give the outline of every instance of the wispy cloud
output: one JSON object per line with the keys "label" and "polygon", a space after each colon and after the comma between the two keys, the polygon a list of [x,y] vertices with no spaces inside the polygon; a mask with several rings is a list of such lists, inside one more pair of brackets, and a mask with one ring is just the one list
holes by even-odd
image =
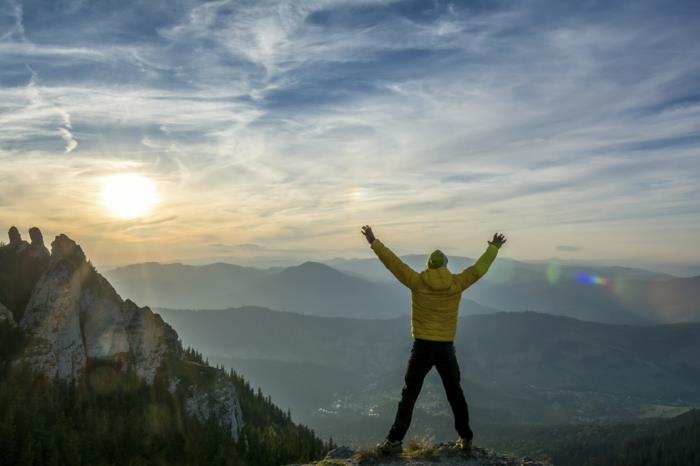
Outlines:
{"label": "wispy cloud", "polygon": [[[72,127],[70,114],[65,110],[43,96],[39,86],[39,77],[35,70],[28,66],[27,69],[30,73],[30,79],[26,86],[25,91],[29,105],[20,109],[15,114],[11,114],[2,119],[5,123],[9,123],[9,127],[6,133],[14,133],[10,136],[19,139],[23,139],[22,133],[13,132],[12,123],[21,122],[39,127],[43,127],[48,119],[54,120],[58,117],[56,130],[65,143],[65,153],[70,153],[77,147],[78,143],[71,131]],[[36,136],[35,132],[28,131],[27,137],[30,141]],[[46,113],[52,113],[56,115],[52,117]]]}
{"label": "wispy cloud", "polygon": [[[33,174],[0,187],[0,198],[22,191],[12,210],[2,206],[2,219],[26,211],[80,223],[80,234],[97,242],[109,239],[150,246],[132,253],[199,258],[212,253],[205,244],[269,244],[285,250],[315,249],[320,257],[366,253],[356,226],[371,222],[404,253],[425,250],[427,238],[464,255],[477,255],[485,237],[500,228],[510,232],[509,253],[522,257],[548,257],[571,236],[593,257],[686,257],[687,251],[661,239],[660,231],[680,246],[700,231],[700,197],[698,193],[700,133],[700,51],[694,44],[697,3],[623,2],[599,6],[560,2],[469,5],[427,1],[216,1],[203,3],[184,0],[162,4],[139,1],[105,3],[99,9],[90,2],[65,2],[66,11],[43,8],[41,3],[8,5],[0,31],[0,175]],[[158,181],[163,201],[156,219],[178,214],[174,221],[141,225],[137,233],[105,217],[100,207],[77,191],[99,190],[98,179],[111,171],[128,169],[144,172]],[[56,171],[76,185],[43,189],[38,180],[54,180]],[[79,204],[87,220],[81,221],[63,207]],[[68,157],[52,161],[58,136]]]}
{"label": "wispy cloud", "polygon": [[575,252],[583,250],[584,248],[578,246],[562,245],[558,245],[556,248],[557,251],[570,252]]}
{"label": "wispy cloud", "polygon": [[23,21],[23,6],[21,3],[14,1],[9,1],[5,6],[4,11],[0,12],[1,15],[10,20],[10,25],[4,32],[0,33],[0,41],[3,41],[7,39],[15,38],[21,41],[25,39]]}

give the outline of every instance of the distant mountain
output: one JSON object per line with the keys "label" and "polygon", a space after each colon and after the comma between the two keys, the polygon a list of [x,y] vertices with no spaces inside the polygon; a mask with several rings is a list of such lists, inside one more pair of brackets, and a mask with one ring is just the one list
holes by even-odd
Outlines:
{"label": "distant mountain", "polygon": [[[105,274],[120,293],[131,296],[136,300],[157,307],[185,309],[220,308],[251,305],[318,316],[366,318],[389,318],[408,314],[410,310],[410,291],[393,283],[380,283],[345,273],[321,263],[306,262],[300,265],[284,268],[259,269],[222,263],[201,266],[149,263],[131,265],[110,271]],[[493,312],[497,311],[465,299],[461,311],[468,314]]]}
{"label": "distant mountain", "polygon": [[[318,316],[362,318],[389,318],[408,314],[410,310],[410,292],[398,282],[377,259],[335,259],[326,263],[306,262],[298,266],[263,269],[220,263],[201,266],[151,263],[136,264],[108,271],[106,275],[119,292],[151,306],[184,309],[222,309],[241,306],[257,306]],[[567,316],[589,321],[623,324],[644,324],[700,321],[700,277],[682,278],[635,268],[581,266],[523,262],[499,257],[485,277],[466,291],[461,309],[462,315],[503,311],[535,311]],[[474,259],[456,256],[450,258],[449,267],[455,273],[473,264]],[[425,257],[414,255],[402,258],[417,270],[424,269]]]}
{"label": "distant mountain", "polygon": [[[560,262],[554,259],[550,261],[521,261],[499,256],[489,272],[499,278],[491,277],[491,281],[506,281],[516,272],[522,273],[524,272],[546,278],[548,269],[552,275],[553,268],[558,268],[559,274],[567,274],[573,272],[584,272],[594,275],[608,277],[613,276],[626,279],[663,280],[678,278],[673,275],[651,271],[646,269],[614,266],[603,266],[587,264],[577,264],[569,262]],[[339,270],[374,280],[387,280],[391,279],[382,263],[373,257],[358,259],[335,258],[322,262]],[[473,264],[477,258],[462,256],[450,256],[448,266],[453,271],[459,271]],[[425,269],[427,255],[409,254],[400,256],[407,264],[417,270]]]}
{"label": "distant mountain", "polygon": [[621,284],[620,295],[629,309],[637,309],[639,313],[654,321],[661,322],[693,322],[700,321],[700,276],[681,278],[652,282],[647,282],[640,280],[631,281]]}
{"label": "distant mountain", "polygon": [[[532,312],[465,316],[460,319],[456,343],[463,379],[477,423],[485,430],[485,423],[563,423],[635,419],[651,405],[691,406],[700,402],[700,324],[636,326],[602,324]],[[332,433],[334,439],[353,437],[358,441],[377,426],[376,418],[367,417],[367,410],[373,406],[382,417],[391,417],[403,380],[403,373],[411,342],[408,317],[383,320],[324,318],[250,307],[226,310],[206,311],[158,310],[177,329],[185,342],[197,346],[214,362],[230,367],[239,367],[252,383],[279,387],[296,386],[294,390],[273,398],[312,426]],[[436,429],[441,424],[450,433],[450,423],[442,417],[448,413],[439,379],[431,373],[419,402],[424,417],[431,413],[416,429]],[[339,400],[345,422],[338,424],[329,417],[318,417],[317,408],[333,408],[330,399]],[[320,377],[293,377],[295,370],[305,374],[316,370]],[[353,427],[348,427],[352,412],[358,416]]]}
{"label": "distant mountain", "polygon": [[[465,292],[467,297],[485,306],[508,311],[530,310],[568,316],[595,322],[634,324],[694,322],[700,321],[700,277],[681,278],[636,268],[549,263],[523,262],[505,258],[498,258],[485,277]],[[393,279],[377,259],[334,259],[326,263],[345,272],[381,281]],[[461,270],[475,262],[472,258],[455,256],[449,258],[448,268],[454,271]],[[425,256],[410,255],[401,257],[408,264],[417,269],[425,268]]]}

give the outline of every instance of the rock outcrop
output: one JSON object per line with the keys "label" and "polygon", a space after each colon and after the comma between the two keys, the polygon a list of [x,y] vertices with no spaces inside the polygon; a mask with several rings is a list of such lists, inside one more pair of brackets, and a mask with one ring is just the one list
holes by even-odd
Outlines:
{"label": "rock outcrop", "polygon": [[0,248],[0,302],[13,313],[15,322],[22,318],[24,309],[37,282],[48,266],[50,253],[43,244],[43,237],[38,228],[34,227],[29,231],[32,238],[32,245],[22,239],[17,227],[11,227],[8,233],[10,243]]}
{"label": "rock outcrop", "polygon": [[202,374],[197,379],[202,380],[209,379],[205,387],[190,385],[186,390],[185,409],[188,414],[203,422],[212,417],[216,417],[218,425],[230,434],[232,438],[237,440],[243,423],[241,407],[235,389],[223,371],[190,363],[196,366],[195,370],[199,370]]}
{"label": "rock outcrop", "polygon": [[373,448],[358,451],[354,451],[346,447],[339,447],[330,451],[323,461],[302,466],[321,466],[325,465],[342,466],[357,466],[369,464],[376,466],[551,466],[550,464],[537,461],[530,458],[518,458],[497,453],[491,450],[475,447],[468,453],[457,449],[453,443],[442,443],[434,445],[419,444],[408,446],[401,455],[383,455]]}
{"label": "rock outcrop", "polygon": [[[134,373],[147,384],[152,384],[160,372],[173,393],[178,389],[182,394],[186,413],[203,422],[214,417],[219,425],[237,439],[243,424],[241,409],[233,381],[221,370],[184,360],[182,347],[177,334],[160,316],[147,307],[140,307],[130,300],[123,300],[105,278],[97,272],[87,259],[81,247],[65,235],[58,235],[51,245],[51,254],[44,246],[40,231],[32,229],[32,245],[18,243],[17,233],[13,233],[14,242],[0,249],[0,319],[20,328],[26,343],[16,363],[27,363],[39,376],[73,382],[84,380],[91,367],[106,364],[117,371]],[[30,286],[26,298],[19,299],[15,292],[17,282]],[[3,305],[8,300],[15,309]],[[27,303],[22,308],[22,299]]]}
{"label": "rock outcrop", "polygon": [[130,300],[124,301],[111,286],[87,261],[82,249],[72,240],[63,234],[54,240],[48,267],[35,286],[20,322],[20,329],[30,339],[23,358],[38,372],[51,379],[78,380],[85,370],[88,361],[107,360],[115,363],[120,370],[133,369],[139,377],[151,383],[165,357],[180,357],[182,350],[175,331],[148,308],[140,308]]}
{"label": "rock outcrop", "polygon": [[12,226],[8,231],[9,243],[7,247],[15,251],[20,252],[27,248],[29,244],[24,240],[23,240],[19,231],[16,226]]}

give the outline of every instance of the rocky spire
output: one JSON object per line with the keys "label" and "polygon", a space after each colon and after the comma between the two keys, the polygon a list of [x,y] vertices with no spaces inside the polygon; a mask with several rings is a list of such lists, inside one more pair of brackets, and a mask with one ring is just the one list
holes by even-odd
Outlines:
{"label": "rocky spire", "polygon": [[32,246],[22,239],[18,229],[13,226],[8,230],[9,243],[0,249],[0,302],[13,313],[15,320],[21,319],[26,305],[29,300],[31,293],[35,285],[48,266],[49,258],[49,252],[43,245],[43,238],[39,229],[35,227],[29,231],[33,241]]}
{"label": "rocky spire", "polygon": [[21,253],[28,247],[29,243],[22,239],[20,232],[16,226],[12,226],[8,231],[9,242],[7,246],[8,248],[17,253]]}
{"label": "rocky spire", "polygon": [[50,255],[49,251],[44,244],[43,235],[40,230],[36,227],[32,227],[29,231],[31,242],[28,249],[31,257],[33,260],[48,261]]}
{"label": "rocky spire", "polygon": [[15,226],[11,226],[8,232],[9,241],[9,245],[16,245],[22,242],[23,242],[21,235],[19,232],[18,228]]}
{"label": "rocky spire", "polygon": [[39,246],[44,247],[44,244],[43,235],[40,230],[40,229],[36,227],[32,227],[31,229],[30,227],[29,233],[31,241],[31,245],[39,247]]}

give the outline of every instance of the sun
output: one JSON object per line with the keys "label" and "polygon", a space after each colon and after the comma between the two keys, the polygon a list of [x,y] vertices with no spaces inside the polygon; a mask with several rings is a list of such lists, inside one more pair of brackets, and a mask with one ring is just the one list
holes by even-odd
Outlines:
{"label": "sun", "polygon": [[102,203],[112,216],[124,219],[131,219],[145,216],[149,214],[158,201],[158,194],[154,183],[147,177],[139,174],[129,173],[122,173],[109,176],[103,179],[101,194]]}

